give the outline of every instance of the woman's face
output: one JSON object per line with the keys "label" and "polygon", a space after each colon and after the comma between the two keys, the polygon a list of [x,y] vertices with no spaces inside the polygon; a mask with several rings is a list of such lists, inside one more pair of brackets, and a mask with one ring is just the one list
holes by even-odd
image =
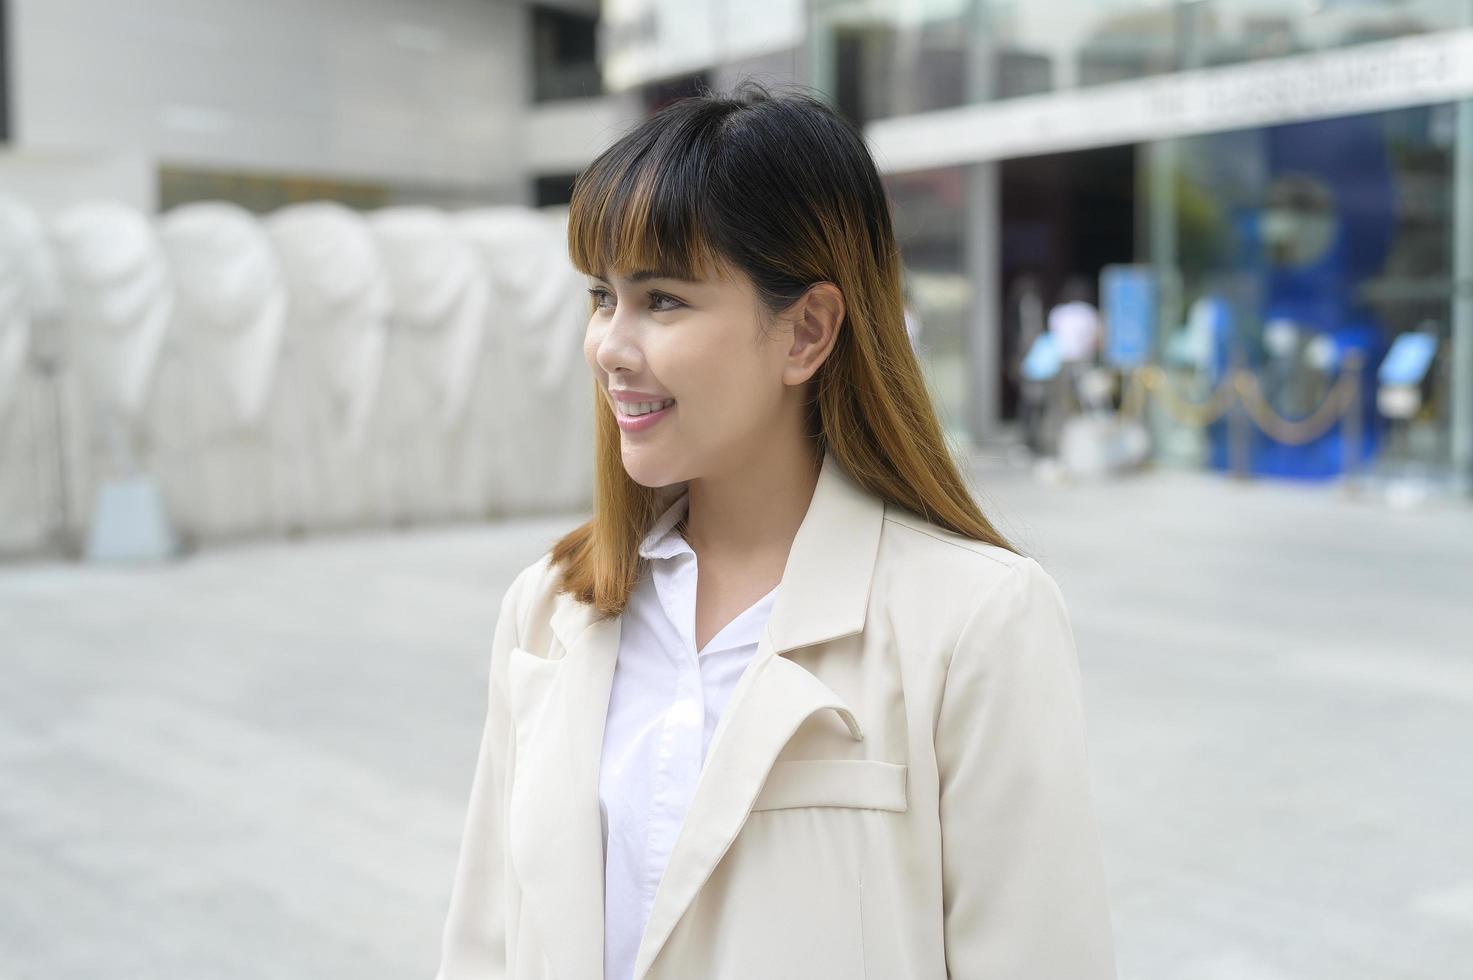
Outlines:
{"label": "woman's face", "polygon": [[585,335],[584,354],[619,424],[623,463],[631,478],[643,486],[656,487],[728,471],[756,460],[764,443],[797,405],[800,392],[793,387],[790,357],[795,334],[777,323],[763,330],[760,301],[749,279],[724,266],[718,277],[697,281],[607,272],[610,278],[590,277],[587,283],[595,304]]}

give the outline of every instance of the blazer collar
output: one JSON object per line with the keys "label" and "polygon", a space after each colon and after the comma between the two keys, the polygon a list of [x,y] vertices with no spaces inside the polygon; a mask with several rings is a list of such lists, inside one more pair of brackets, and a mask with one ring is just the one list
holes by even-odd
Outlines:
{"label": "blazer collar", "polygon": [[[656,894],[636,960],[634,980],[644,980],[669,936],[741,828],[776,757],[801,724],[818,711],[832,710],[839,728],[857,741],[864,735],[850,707],[818,677],[782,654],[863,630],[885,508],[884,500],[860,487],[826,451],[812,500],[793,542],[773,607],[755,655],[733,691],[714,734],[691,802]],[[601,980],[603,971],[604,857],[597,790],[606,712],[618,650],[622,618],[600,619],[594,609],[559,593],[549,622],[565,654],[551,661],[519,647],[512,651],[508,679],[509,704],[517,739],[517,757],[509,808],[508,845],[533,925],[555,975],[566,980]]]}
{"label": "blazer collar", "polygon": [[[791,547],[768,626],[776,653],[780,653],[859,632],[864,628],[869,590],[885,508],[884,501],[855,482],[829,451],[825,452],[813,497]],[[550,626],[564,648],[570,650],[581,633],[599,619],[596,610],[565,595],[557,595]],[[673,523],[679,516],[673,506],[665,511],[660,523]]]}
{"label": "blazer collar", "polygon": [[831,454],[826,451],[812,501],[792,544],[768,626],[776,654],[861,632],[864,625],[885,507],[883,499],[860,487]]}

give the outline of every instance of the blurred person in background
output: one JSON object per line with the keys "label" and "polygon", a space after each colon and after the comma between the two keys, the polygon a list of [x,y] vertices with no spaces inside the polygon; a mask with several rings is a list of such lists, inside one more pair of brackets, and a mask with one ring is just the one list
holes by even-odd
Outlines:
{"label": "blurred person in background", "polygon": [[1036,356],[1035,345],[1045,333],[1043,300],[1036,278],[1030,275],[1017,277],[1010,290],[1006,324],[1011,341],[1008,371],[1018,393],[1017,411],[1024,444],[1034,456],[1049,454],[1054,450],[1047,440],[1048,433],[1044,424],[1048,405],[1049,380],[1033,376],[1037,372],[1030,370],[1029,357]]}
{"label": "blurred person in background", "polygon": [[1096,350],[1100,336],[1100,315],[1092,300],[1092,291],[1086,278],[1082,276],[1071,276],[1059,293],[1059,301],[1049,312],[1048,329],[1057,337],[1064,360],[1080,361],[1089,359]]}
{"label": "blurred person in background", "polygon": [[595,513],[520,572],[504,596],[489,653],[488,707],[444,934],[439,979],[688,980],[692,978],[1027,977],[1031,980],[1106,980],[1116,975],[1104,875],[1089,787],[1079,669],[1070,618],[1052,575],[1008,543],[984,516],[946,444],[905,327],[900,262],[884,188],[861,134],[817,98],[745,84],[728,96],[706,92],[668,104],[601,153],[577,179],[569,212],[569,251],[592,296],[585,345],[597,414]]}
{"label": "blurred person in background", "polygon": [[1100,313],[1092,301],[1092,293],[1088,281],[1083,276],[1073,276],[1065,284],[1060,294],[1059,302],[1049,311],[1046,328],[1054,338],[1066,373],[1070,380],[1069,389],[1078,398],[1077,383],[1080,375],[1094,364],[1102,337],[1102,325]]}

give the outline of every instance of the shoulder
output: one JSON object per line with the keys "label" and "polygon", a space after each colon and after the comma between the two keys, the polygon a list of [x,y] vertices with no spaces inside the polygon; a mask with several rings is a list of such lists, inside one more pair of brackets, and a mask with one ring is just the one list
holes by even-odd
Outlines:
{"label": "shoulder", "polygon": [[876,565],[875,598],[882,604],[898,630],[929,639],[925,644],[947,660],[959,644],[980,633],[1016,624],[1026,629],[1031,623],[1067,621],[1061,590],[1053,576],[1034,558],[967,537],[933,523],[901,507],[887,506]]}
{"label": "shoulder", "polygon": [[548,602],[556,585],[555,570],[551,563],[552,548],[548,548],[533,561],[519,570],[506,590],[503,600],[503,611],[513,616],[517,627],[516,636],[526,636],[530,618],[537,607]]}
{"label": "shoulder", "polygon": [[521,594],[533,593],[549,586],[552,582],[552,548],[547,548],[535,560],[526,565],[517,573],[511,588]]}
{"label": "shoulder", "polygon": [[1003,547],[970,538],[929,521],[904,508],[886,505],[876,570],[888,575],[900,573],[923,580],[931,587],[946,593],[954,591],[973,596],[1038,567],[1036,560]]}

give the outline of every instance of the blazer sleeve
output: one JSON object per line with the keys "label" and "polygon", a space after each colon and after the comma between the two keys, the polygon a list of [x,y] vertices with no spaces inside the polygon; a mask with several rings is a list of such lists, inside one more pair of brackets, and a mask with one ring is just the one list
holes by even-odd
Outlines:
{"label": "blazer sleeve", "polygon": [[505,795],[508,784],[510,759],[509,714],[506,693],[506,666],[511,649],[519,643],[517,595],[523,578],[520,574],[503,596],[491,645],[487,709],[443,934],[440,965],[434,980],[501,980],[507,976],[506,924],[510,884],[505,874]]}
{"label": "blazer sleeve", "polygon": [[998,584],[991,586],[963,627],[949,664],[937,720],[936,743],[939,770],[945,958],[951,980],[1115,980],[1116,970],[1104,872],[1089,783],[1079,665],[1071,623],[1058,586],[1034,559],[1017,561]]}

